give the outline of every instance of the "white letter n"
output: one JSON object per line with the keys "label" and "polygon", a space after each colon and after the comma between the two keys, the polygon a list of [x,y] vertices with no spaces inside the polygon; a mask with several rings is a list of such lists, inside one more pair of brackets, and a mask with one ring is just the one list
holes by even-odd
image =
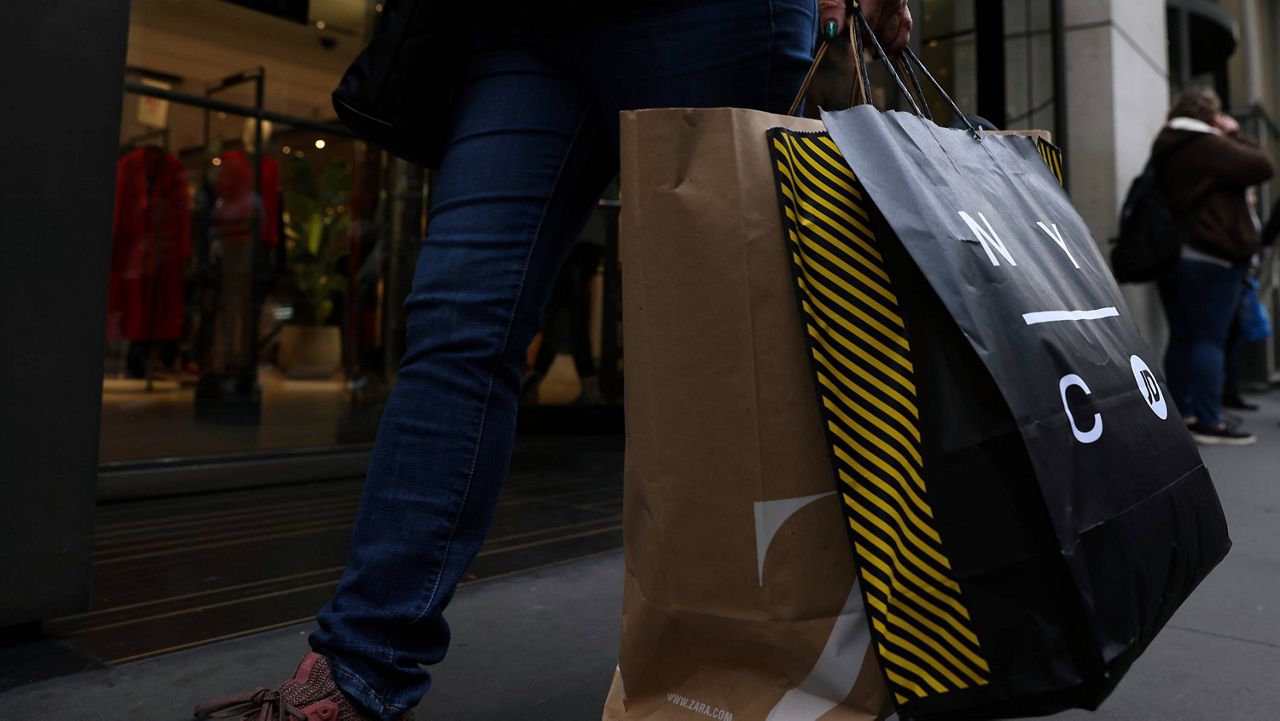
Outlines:
{"label": "white letter n", "polygon": [[993,247],[1012,266],[1016,267],[1016,263],[1004,244],[999,238],[989,222],[982,213],[977,214],[986,227],[985,231],[966,211],[958,211],[959,215],[966,223],[975,236],[977,241],[981,244],[994,267],[1001,265],[992,249]]}

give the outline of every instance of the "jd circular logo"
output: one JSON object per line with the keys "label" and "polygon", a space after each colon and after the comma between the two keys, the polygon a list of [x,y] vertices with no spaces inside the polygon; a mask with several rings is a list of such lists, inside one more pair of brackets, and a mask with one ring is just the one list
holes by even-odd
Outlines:
{"label": "jd circular logo", "polygon": [[1168,416],[1168,406],[1167,401],[1154,374],[1146,363],[1136,355],[1130,357],[1131,367],[1139,392],[1155,415],[1164,421]]}

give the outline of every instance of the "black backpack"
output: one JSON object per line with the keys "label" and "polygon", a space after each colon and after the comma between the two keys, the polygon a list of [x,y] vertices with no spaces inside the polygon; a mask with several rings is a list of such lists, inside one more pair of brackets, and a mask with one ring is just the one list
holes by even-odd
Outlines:
{"label": "black backpack", "polygon": [[1162,161],[1190,141],[1185,141],[1174,148],[1169,149],[1158,158],[1153,156],[1130,186],[1121,211],[1119,236],[1112,241],[1114,245],[1111,254],[1112,268],[1115,278],[1122,283],[1142,283],[1156,280],[1173,270],[1180,256],[1182,246],[1189,235],[1190,225],[1183,213],[1176,213],[1168,198],[1162,180]]}
{"label": "black backpack", "polygon": [[1178,222],[1163,188],[1157,162],[1153,157],[1131,185],[1125,199],[1121,213],[1119,233],[1111,253],[1112,269],[1116,279],[1122,283],[1140,283],[1156,280],[1173,269],[1178,260],[1187,231],[1187,224]]}

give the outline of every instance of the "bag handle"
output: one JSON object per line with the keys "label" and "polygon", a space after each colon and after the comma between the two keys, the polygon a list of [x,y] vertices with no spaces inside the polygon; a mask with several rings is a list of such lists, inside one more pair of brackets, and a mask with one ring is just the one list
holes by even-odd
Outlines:
{"label": "bag handle", "polygon": [[901,54],[893,60],[898,68],[899,72],[907,77],[910,81],[911,87],[915,95],[919,102],[919,106],[928,120],[936,122],[926,99],[924,92],[914,68],[904,54]]}
{"label": "bag handle", "polygon": [[909,100],[913,113],[920,117],[924,117],[919,106],[894,66],[894,64],[887,55],[865,17],[861,7],[857,0],[853,0],[854,10],[854,17],[857,24],[864,30],[874,49],[876,57],[882,62],[902,94]]}
{"label": "bag handle", "polygon": [[[872,85],[867,65],[865,61],[865,48],[862,35],[858,30],[856,23],[847,23],[850,36],[850,43],[855,55],[855,69],[857,73],[856,79],[860,84],[859,102],[855,103],[855,99],[851,93],[850,106],[857,104],[873,104]],[[849,0],[853,5],[857,5],[857,0]],[[860,13],[860,5],[857,9]]]}
{"label": "bag handle", "polygon": [[981,139],[983,133],[971,123],[968,116],[964,114],[958,106],[927,68],[912,49],[908,47],[904,51],[903,55],[909,62],[914,63],[930,82],[936,91],[949,106],[955,115],[960,118],[970,133],[976,138]]}
{"label": "bag handle", "polygon": [[[869,38],[876,58],[882,62],[902,94],[909,100],[913,114],[934,121],[915,68],[919,69],[973,136],[980,139],[983,134],[971,122],[910,47],[906,48],[897,58],[890,59],[866,19],[860,4],[857,0],[849,0],[852,10],[851,22],[847,23],[852,48],[854,52],[855,74],[851,95],[851,105],[871,103],[871,82],[864,58],[864,35]],[[814,78],[831,45],[825,39],[820,45],[813,61],[788,111],[789,116],[796,114]],[[905,74],[911,84],[911,90],[902,79]]]}
{"label": "bag handle", "polygon": [[[861,40],[857,35],[852,24],[849,24],[850,41],[856,48],[854,52],[855,66],[854,78],[851,88],[851,105],[869,101],[870,95],[869,91],[870,85],[862,57]],[[820,44],[813,60],[787,112],[788,115],[796,116],[816,74],[830,48],[830,42],[824,39]],[[854,99],[863,98],[861,102],[855,103]]]}
{"label": "bag handle", "polygon": [[[912,64],[919,68],[953,112],[963,123],[972,136],[981,141],[982,133],[972,123],[927,68],[912,49],[908,46],[902,52],[897,59],[903,64],[916,90],[920,94],[921,104],[927,107],[921,87],[913,69]],[[870,39],[878,57],[885,66],[903,94],[910,100],[913,110],[918,117],[922,115],[920,108],[913,97],[880,44],[857,2],[853,0],[855,8],[855,17]],[[928,112],[928,117],[932,121],[932,114]]]}
{"label": "bag handle", "polygon": [[[886,65],[903,94],[910,99],[913,112],[918,115],[922,115],[919,104],[906,87],[888,59],[882,48],[871,32],[860,5],[856,0],[849,0],[850,12],[850,21],[846,24],[855,67],[849,105],[872,104],[870,75],[864,59],[865,47],[860,29],[866,28],[868,37],[872,38],[876,57]],[[795,115],[811,85],[812,81],[830,49],[831,43],[824,39],[819,46],[814,58],[788,111],[788,115]],[[923,93],[920,97],[923,104]]]}

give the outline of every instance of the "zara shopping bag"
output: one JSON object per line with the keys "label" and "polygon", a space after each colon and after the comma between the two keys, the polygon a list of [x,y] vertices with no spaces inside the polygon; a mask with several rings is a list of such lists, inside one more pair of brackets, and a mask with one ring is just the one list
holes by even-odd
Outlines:
{"label": "zara shopping bag", "polygon": [[1061,187],[1061,161],[1054,148],[1037,139],[939,128],[926,118],[863,106],[823,116],[826,132],[770,131],[780,203],[828,446],[855,556],[874,649],[902,718],[982,718],[1042,714],[1074,706],[1096,708],[1185,598],[1231,546],[1215,490],[1194,446],[1088,230]]}
{"label": "zara shopping bag", "polygon": [[831,472],[792,285],[765,134],[773,126],[820,131],[820,122],[734,109],[636,111],[622,114],[622,220],[627,436],[624,514],[626,569],[620,667],[603,718],[614,720],[855,721],[875,718],[888,702],[887,691],[871,651],[869,632]]}

